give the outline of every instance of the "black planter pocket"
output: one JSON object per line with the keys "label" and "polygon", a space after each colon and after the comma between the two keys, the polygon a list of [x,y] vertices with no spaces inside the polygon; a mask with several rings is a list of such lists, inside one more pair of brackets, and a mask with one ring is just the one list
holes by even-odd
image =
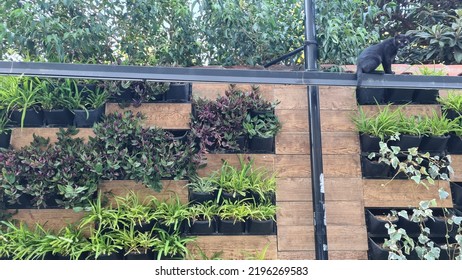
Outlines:
{"label": "black planter pocket", "polygon": [[361,152],[365,152],[369,153],[374,152],[379,152],[380,148],[379,144],[381,139],[379,137],[370,135],[371,134],[361,134],[360,137],[360,142]]}
{"label": "black planter pocket", "polygon": [[124,254],[124,259],[127,260],[154,260],[154,253],[152,252],[147,252],[145,253],[129,253],[125,255]]}
{"label": "black planter pocket", "polygon": [[419,148],[420,144],[422,140],[421,136],[410,135],[402,134],[399,136],[400,140],[391,140],[387,143],[389,147],[394,146],[399,146],[401,151],[406,151],[410,148]]}
{"label": "black planter pocket", "polygon": [[269,235],[274,234],[274,227],[275,225],[274,220],[270,219],[271,220],[261,220],[263,221],[258,220],[248,219],[247,222],[247,233],[253,235]]}
{"label": "black planter pocket", "polygon": [[55,110],[44,110],[44,119],[45,125],[55,127],[65,127],[69,126],[73,124],[74,117],[73,113],[70,110],[66,109],[59,109]]}
{"label": "black planter pocket", "polygon": [[369,246],[368,254],[368,258],[371,260],[388,260],[388,256],[389,254],[388,250],[384,249],[382,246],[383,242],[384,242],[383,238],[373,238],[369,237],[368,240],[368,248]]}
{"label": "black planter pocket", "polygon": [[443,109],[443,114],[445,114],[447,119],[453,120],[462,115],[458,112],[452,109]]}
{"label": "black planter pocket", "polygon": [[90,109],[86,111],[84,110],[74,110],[74,124],[76,127],[80,127],[85,128],[92,127],[95,123],[99,122],[104,114],[104,106],[97,109],[91,110]]}
{"label": "black planter pocket", "polygon": [[240,221],[230,220],[220,220],[219,223],[218,232],[227,235],[239,235],[244,233],[245,229],[245,223]]}
{"label": "black planter pocket", "polygon": [[215,195],[212,193],[200,192],[196,192],[189,190],[189,200],[190,204],[201,204],[208,201],[214,201],[215,199]]}
{"label": "black planter pocket", "polygon": [[[24,121],[23,126],[26,127],[42,127],[44,123],[43,110],[27,109],[26,112]],[[19,111],[15,110],[11,112],[10,119],[13,123],[14,124],[21,127],[22,111]]]}
{"label": "black planter pocket", "polygon": [[230,202],[235,202],[241,200],[242,200],[246,197],[236,192],[232,192],[232,193],[224,191],[222,191],[220,197],[219,196],[219,201],[221,202],[225,200],[229,201]]}
{"label": "black planter pocket", "polygon": [[462,186],[457,183],[453,182],[451,182],[450,185],[453,203],[454,205],[454,207],[461,208],[462,208]]}
{"label": "black planter pocket", "polygon": [[96,259],[97,260],[123,260],[123,256],[122,253],[113,253],[108,255],[106,254],[99,255]]}
{"label": "black planter pocket", "polygon": [[391,88],[386,90],[386,96],[385,98],[386,102],[396,104],[405,104],[413,102],[414,89],[402,89],[398,88],[394,89]]}
{"label": "black planter pocket", "polygon": [[439,95],[439,91],[437,90],[416,89],[414,93],[413,99],[413,103],[418,104],[438,104],[437,99]]}
{"label": "black planter pocket", "polygon": [[451,134],[447,144],[447,149],[448,153],[453,154],[462,154],[462,139],[461,137],[454,134]]}
{"label": "black planter pocket", "polygon": [[[399,216],[398,227],[399,228],[405,229],[407,234],[411,237],[418,237],[420,234],[421,233],[420,224],[416,222],[409,220],[401,216]],[[410,211],[408,214],[410,219],[412,214]],[[426,218],[423,222],[425,223],[429,220],[427,219]]]}
{"label": "black planter pocket", "polygon": [[249,150],[250,152],[261,153],[273,153],[274,151],[274,137],[265,138],[261,137],[253,136],[249,141]]}
{"label": "black planter pocket", "polygon": [[376,237],[388,237],[388,229],[384,226],[390,223],[397,225],[399,219],[395,217],[389,216],[390,212],[389,210],[379,209],[366,209],[365,211],[366,219],[366,223],[367,229],[369,236]]}
{"label": "black planter pocket", "polygon": [[248,143],[248,139],[246,135],[241,135],[236,138],[237,146],[237,151],[235,152],[241,152],[243,153],[247,151]]}
{"label": "black planter pocket", "polygon": [[384,104],[385,102],[385,89],[383,88],[357,88],[356,91],[356,95],[357,101],[359,105],[365,105]]}
{"label": "black planter pocket", "polygon": [[180,102],[178,103],[185,102],[189,102],[190,100],[192,85],[191,83],[171,83],[169,89],[165,94],[165,101],[170,102]]}
{"label": "black planter pocket", "polygon": [[446,234],[454,236],[457,232],[457,226],[453,225],[445,225],[447,224],[447,220],[449,217],[453,215],[453,214],[450,209],[449,211],[445,213],[442,212],[446,210],[440,209],[433,209],[433,218],[435,219],[428,219],[428,220],[425,224],[430,230],[430,236],[433,237],[445,237]]}
{"label": "black planter pocket", "polygon": [[419,148],[420,151],[424,153],[426,152],[435,153],[443,153],[447,148],[447,144],[450,137],[449,135],[445,136],[423,136]]}
{"label": "black planter pocket", "polygon": [[381,179],[390,178],[391,166],[383,162],[380,162],[380,163],[376,160],[372,160],[368,158],[369,157],[363,155],[361,158],[362,175],[364,178],[373,179]]}
{"label": "black planter pocket", "polygon": [[217,229],[217,224],[215,219],[214,219],[209,222],[208,220],[201,220],[191,221],[191,224],[189,230],[189,234],[194,235],[211,235],[216,233]]}
{"label": "black planter pocket", "polygon": [[0,133],[0,147],[3,148],[9,148],[11,136],[11,131],[8,130],[3,133]]}
{"label": "black planter pocket", "polygon": [[141,224],[139,223],[135,224],[134,230],[138,231],[142,233],[149,232],[156,226],[157,220],[152,220],[148,222],[142,222]]}

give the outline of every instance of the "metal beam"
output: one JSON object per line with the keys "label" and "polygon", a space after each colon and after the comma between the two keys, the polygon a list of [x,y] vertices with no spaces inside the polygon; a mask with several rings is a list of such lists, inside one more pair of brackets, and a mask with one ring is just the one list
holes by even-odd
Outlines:
{"label": "metal beam", "polygon": [[[201,82],[224,83],[278,84],[332,86],[356,86],[356,75],[349,73],[333,73],[314,71],[278,71],[263,69],[229,69],[202,67],[159,67],[104,65],[84,64],[50,63],[28,62],[10,62],[0,61],[0,75],[18,75],[46,77],[123,80],[145,80],[168,81]],[[436,76],[392,75],[364,74],[364,78],[362,83],[364,87],[381,88],[385,87],[390,88],[455,89],[462,89],[462,77]]]}

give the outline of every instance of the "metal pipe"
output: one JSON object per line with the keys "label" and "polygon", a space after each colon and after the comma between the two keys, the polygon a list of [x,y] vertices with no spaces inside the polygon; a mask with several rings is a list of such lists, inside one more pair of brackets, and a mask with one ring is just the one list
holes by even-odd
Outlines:
{"label": "metal pipe", "polygon": [[[322,151],[321,128],[320,115],[319,92],[318,86],[311,85],[307,87],[308,101],[309,108],[308,112],[310,135],[310,149],[311,169],[312,197],[314,217],[314,224],[315,254],[317,260],[328,260],[327,231],[325,205],[324,179],[323,170]],[[305,35],[306,41],[312,42],[316,40],[315,11],[314,0],[305,0]],[[305,47],[305,71],[317,71],[317,44],[307,44]]]}

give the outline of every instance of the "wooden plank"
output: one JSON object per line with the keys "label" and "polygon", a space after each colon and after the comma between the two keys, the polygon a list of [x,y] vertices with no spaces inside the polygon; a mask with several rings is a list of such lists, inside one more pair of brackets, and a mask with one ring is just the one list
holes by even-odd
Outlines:
{"label": "wooden plank", "polygon": [[310,167],[310,155],[278,155],[275,160],[275,170],[277,178],[303,178],[310,177],[311,172]]}
{"label": "wooden plank", "polygon": [[352,87],[325,86],[319,87],[320,97],[320,110],[354,110],[357,108],[356,93],[356,88]]}
{"label": "wooden plank", "polygon": [[312,197],[311,178],[277,178],[277,185],[276,198],[277,202],[294,201],[304,201],[308,203],[312,201]]}
{"label": "wooden plank", "polygon": [[360,158],[359,154],[355,155],[323,155],[324,169],[324,177],[336,177],[355,178],[359,178],[361,175]]}
{"label": "wooden plank", "polygon": [[279,251],[278,254],[278,259],[281,260],[315,260],[316,258],[316,256],[315,251]]}
{"label": "wooden plank", "polygon": [[265,248],[269,244],[264,258],[268,260],[273,260],[277,259],[277,241],[275,235],[265,236],[239,235],[241,236],[199,236],[196,241],[188,245],[189,250],[192,252],[193,259],[200,260],[200,250],[203,251],[208,258],[215,253],[222,252],[221,258],[227,260],[242,260],[255,258],[257,255],[262,253]]}
{"label": "wooden plank", "polygon": [[[434,110],[435,111],[439,114],[441,114],[441,106],[437,104],[431,105],[430,104],[425,106],[419,105],[392,105],[391,104],[390,109],[394,110],[400,107],[402,108],[403,113],[408,116],[417,115],[432,115]],[[378,105],[380,106],[372,105],[364,105],[360,107],[368,114],[372,114],[371,115],[379,111],[380,110],[382,110],[385,105]]]}
{"label": "wooden plank", "polygon": [[321,122],[321,128],[322,132],[352,132],[357,130],[354,124],[351,119],[355,112],[354,110],[320,110]]}
{"label": "wooden plank", "polygon": [[305,154],[309,154],[310,150],[310,146],[309,144],[310,140],[309,133],[299,133],[281,132],[276,137],[276,141],[275,150],[276,154],[294,154],[298,155]]}
{"label": "wooden plank", "polygon": [[298,133],[302,132],[306,133],[309,132],[308,127],[308,114],[307,110],[299,110],[301,109],[293,110],[288,110],[276,109],[275,112],[279,119],[281,123],[282,127],[280,132]]}
{"label": "wooden plank", "polygon": [[[36,224],[42,225],[45,229],[57,232],[64,227],[69,224],[75,224],[79,223],[80,219],[85,215],[85,212],[76,212],[71,209],[18,209],[17,213],[13,215],[12,219],[23,222],[31,229],[35,228]],[[14,213],[13,211],[10,212]]]}
{"label": "wooden plank", "polygon": [[163,180],[162,182],[163,188],[161,192],[157,192],[147,187],[141,183],[138,183],[132,180],[115,180],[111,181],[103,181],[99,187],[102,192],[111,194],[108,197],[111,203],[115,202],[113,196],[121,196],[123,197],[131,191],[135,192],[142,201],[150,196],[154,196],[160,200],[166,200],[175,197],[177,194],[179,198],[183,203],[188,203],[188,191],[185,185],[189,182],[184,180],[180,181],[168,180]]}
{"label": "wooden plank", "polygon": [[335,225],[344,225],[361,226],[365,225],[364,207],[361,201],[326,201],[326,217],[328,226]]}
{"label": "wooden plank", "polygon": [[329,221],[327,221],[328,225],[327,230],[327,239],[329,251],[368,251],[367,235],[366,226],[342,225],[329,225]]}
{"label": "wooden plank", "polygon": [[451,166],[454,170],[454,174],[451,175],[451,180],[457,182],[458,182],[462,181],[462,155],[451,155],[451,161],[452,159]]}
{"label": "wooden plank", "polygon": [[[225,95],[225,91],[229,89],[229,84],[221,84],[199,83],[193,83],[192,94],[193,98],[203,98],[211,100],[215,100],[219,96]],[[274,102],[274,85],[258,85],[260,93],[264,99],[269,100],[267,101]],[[249,92],[251,89],[251,84],[236,84],[237,88],[245,92]]]}
{"label": "wooden plank", "polygon": [[[41,136],[45,138],[50,138],[50,143],[54,143],[57,141],[57,137],[56,133],[59,132],[59,128],[50,128],[45,127],[41,128],[13,128],[10,143],[13,149],[18,149],[25,146],[29,145],[33,140],[33,135]],[[80,137],[87,141],[90,136],[94,136],[93,129],[91,128],[79,128],[79,133],[74,137]]]}
{"label": "wooden plank", "polygon": [[362,180],[361,178],[333,178],[329,177],[325,179],[325,197],[326,201],[362,201],[363,197],[363,193]]}
{"label": "wooden plank", "polygon": [[148,126],[154,126],[166,129],[189,129],[190,125],[191,103],[144,103],[140,106],[136,108],[132,106],[125,108],[120,108],[117,103],[107,103],[106,108],[106,114],[114,112],[120,112],[130,110],[135,113],[142,112],[147,118],[143,121],[143,125]]}
{"label": "wooden plank", "polygon": [[277,107],[277,109],[286,110],[304,110],[304,111],[308,110],[308,105],[307,90],[306,86],[290,86],[274,85],[274,91],[275,99],[281,102]]}
{"label": "wooden plank", "polygon": [[345,154],[351,155],[355,155],[360,153],[360,149],[359,136],[358,132],[345,132],[322,132],[322,145],[323,155],[336,155],[340,154],[347,155]]}
{"label": "wooden plank", "polygon": [[297,225],[302,226],[306,225],[309,226],[313,226],[313,217],[312,202],[278,202],[277,205],[278,209],[277,216],[277,223],[278,227],[281,226],[288,226]]}
{"label": "wooden plank", "polygon": [[[414,182],[410,180],[395,180],[391,181],[387,180],[371,180],[363,179],[364,205],[366,207],[383,207],[387,208],[394,207],[404,208],[409,207],[418,207],[420,201],[435,199],[437,200],[437,207],[452,207],[452,199],[449,184],[447,181],[436,181],[434,186],[429,186],[428,190],[422,185],[418,185]],[[446,200],[439,200],[439,196],[438,191],[441,187],[451,195]]]}
{"label": "wooden plank", "polygon": [[278,236],[277,234],[278,242],[278,251],[306,251],[315,250],[314,239],[314,227],[306,225],[302,226],[294,225],[289,226],[278,226]]}
{"label": "wooden plank", "polygon": [[226,160],[229,164],[236,167],[240,167],[239,157],[242,157],[242,159],[253,159],[256,167],[266,168],[269,172],[273,172],[275,168],[275,155],[267,154],[213,154],[211,153],[206,155],[207,159],[207,166],[204,168],[198,170],[198,174],[201,176],[208,176],[212,173],[221,169],[222,165],[222,160]]}
{"label": "wooden plank", "polygon": [[359,251],[337,251],[329,250],[328,254],[329,260],[368,260],[367,250]]}

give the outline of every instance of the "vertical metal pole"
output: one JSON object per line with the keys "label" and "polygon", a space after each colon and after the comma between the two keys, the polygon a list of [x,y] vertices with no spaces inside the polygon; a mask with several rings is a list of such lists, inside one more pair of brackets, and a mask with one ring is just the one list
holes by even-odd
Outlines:
{"label": "vertical metal pole", "polygon": [[[314,218],[315,250],[317,260],[328,260],[327,237],[325,209],[324,180],[322,154],[321,127],[320,120],[319,90],[317,86],[308,86],[307,89],[309,113],[308,112],[310,135],[310,150],[313,204]],[[317,50],[315,24],[315,11],[314,0],[305,0],[305,37],[306,41],[304,53],[305,59],[305,71],[317,71]]]}

